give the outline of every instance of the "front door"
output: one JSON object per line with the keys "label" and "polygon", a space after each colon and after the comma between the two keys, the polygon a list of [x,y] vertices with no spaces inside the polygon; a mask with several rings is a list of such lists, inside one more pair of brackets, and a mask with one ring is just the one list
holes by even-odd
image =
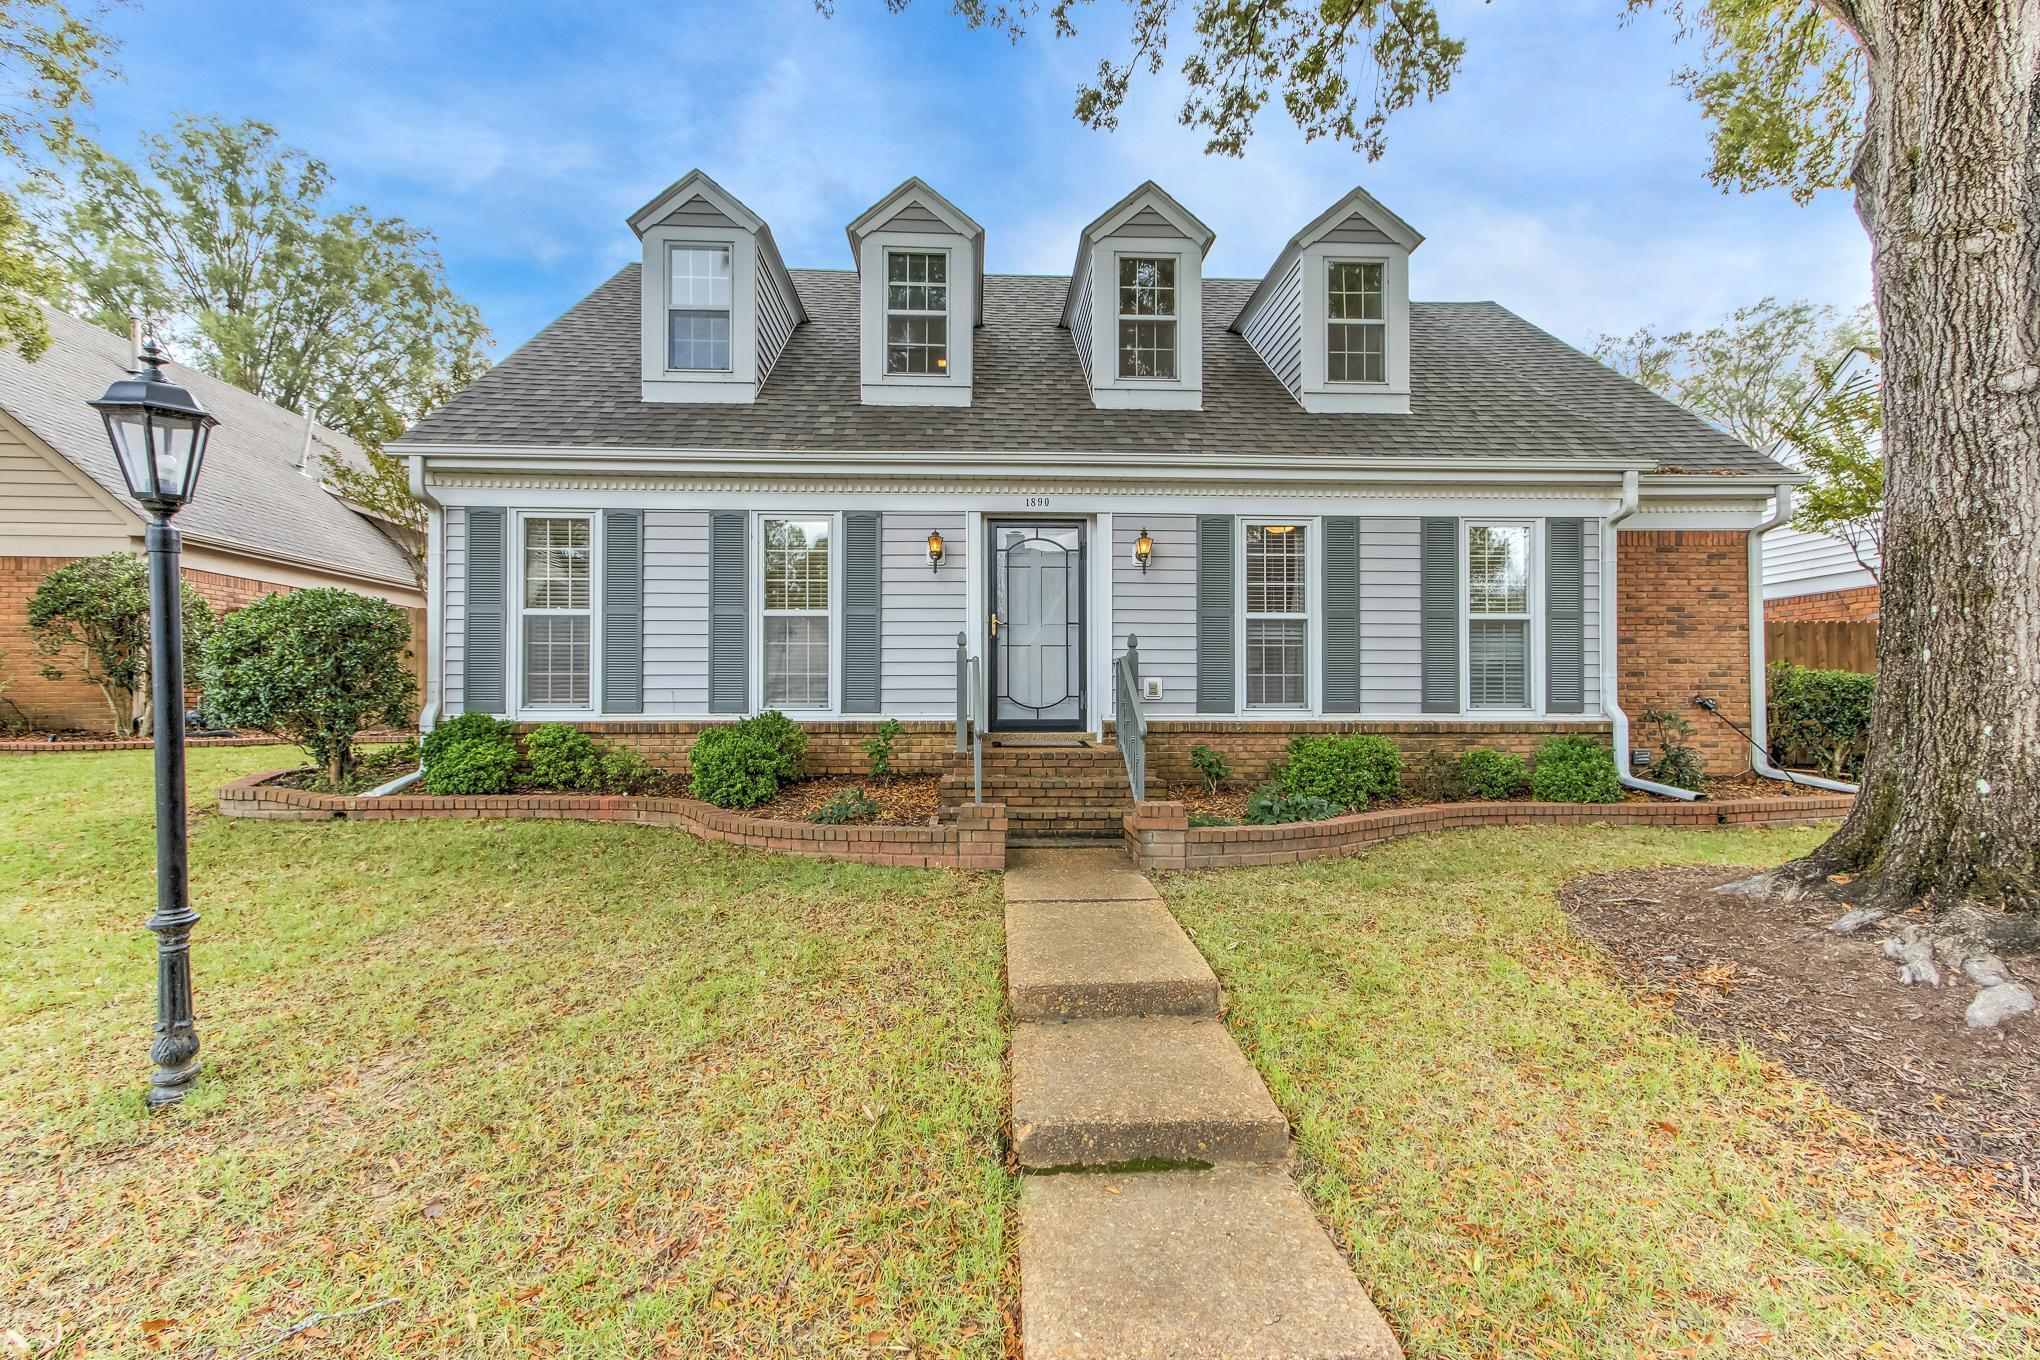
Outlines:
{"label": "front door", "polygon": [[1081,730],[1085,721],[1084,524],[1071,522],[997,521],[989,525],[992,554],[989,609],[991,725],[998,729]]}

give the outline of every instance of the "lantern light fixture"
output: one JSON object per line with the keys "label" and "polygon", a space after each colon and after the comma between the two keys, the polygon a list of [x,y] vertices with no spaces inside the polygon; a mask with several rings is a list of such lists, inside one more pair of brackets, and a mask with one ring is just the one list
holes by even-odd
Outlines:
{"label": "lantern light fixture", "polygon": [[1143,574],[1147,572],[1154,548],[1154,542],[1148,530],[1143,526],[1133,545],[1132,558],[1139,566]]}
{"label": "lantern light fixture", "polygon": [[938,571],[946,555],[943,536],[939,530],[931,530],[927,537],[927,557],[932,571]]}
{"label": "lantern light fixture", "polygon": [[110,385],[103,396],[87,403],[100,413],[130,493],[151,515],[167,520],[193,497],[209,436],[216,421],[187,389],[170,381],[162,369],[168,357],[153,338],[144,342],[139,355],[143,369]]}

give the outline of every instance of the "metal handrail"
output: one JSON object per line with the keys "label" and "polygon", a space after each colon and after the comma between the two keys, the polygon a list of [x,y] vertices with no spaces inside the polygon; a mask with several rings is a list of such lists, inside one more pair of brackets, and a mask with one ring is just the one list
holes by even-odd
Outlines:
{"label": "metal handrail", "polygon": [[955,752],[962,755],[968,745],[972,755],[973,802],[982,803],[982,774],[985,702],[983,673],[980,659],[969,654],[967,633],[959,631],[956,641],[957,686],[957,710],[955,734]]}
{"label": "metal handrail", "polygon": [[1128,634],[1127,651],[1114,662],[1116,705],[1115,738],[1126,768],[1133,797],[1137,802],[1145,800],[1145,748],[1148,726],[1140,695],[1140,678],[1136,635]]}

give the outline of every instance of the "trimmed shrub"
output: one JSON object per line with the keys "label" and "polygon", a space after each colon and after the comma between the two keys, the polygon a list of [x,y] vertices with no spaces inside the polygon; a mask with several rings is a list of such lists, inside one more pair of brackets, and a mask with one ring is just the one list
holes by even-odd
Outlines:
{"label": "trimmed shrub", "polygon": [[698,736],[690,752],[692,795],[721,808],[740,809],[755,807],[771,799],[778,791],[786,753],[758,736],[748,721],[706,729]]}
{"label": "trimmed shrub", "polygon": [[[151,719],[150,622],[149,574],[145,559],[138,554],[119,552],[68,562],[46,575],[27,604],[26,621],[38,655],[44,660],[38,673],[51,681],[76,676],[98,687],[108,704],[111,736],[124,737],[149,728]],[[205,600],[188,582],[179,582],[185,674],[189,683],[199,678],[204,652],[217,621]]]}
{"label": "trimmed shrub", "polygon": [[897,719],[888,718],[881,722],[872,737],[868,738],[860,745],[866,757],[870,775],[875,779],[888,778],[895,773],[894,763],[895,744],[904,727]]}
{"label": "trimmed shrub", "polygon": [[591,791],[601,784],[603,753],[586,732],[565,723],[550,723],[539,726],[525,738],[525,754],[533,784],[540,788],[564,791]]}
{"label": "trimmed shrub", "polygon": [[838,791],[821,807],[809,815],[809,822],[831,825],[838,825],[856,821],[869,821],[876,817],[881,810],[877,802],[871,798],[861,786]]}
{"label": "trimmed shrub", "polygon": [[410,625],[405,612],[393,604],[338,588],[315,588],[267,596],[226,617],[208,641],[200,672],[205,711],[214,723],[272,731],[296,744],[320,769],[327,788],[348,791],[356,764],[355,737],[365,726],[409,727],[417,684],[407,665]]}
{"label": "trimmed shrub", "polygon": [[1772,760],[1782,764],[1795,754],[1810,756],[1824,775],[1838,777],[1859,773],[1867,756],[1871,727],[1871,705],[1876,677],[1852,672],[1810,669],[1780,660],[1767,668],[1768,722]]}
{"label": "trimmed shrub", "polygon": [[1311,794],[1289,794],[1278,785],[1271,783],[1263,786],[1250,796],[1245,811],[1244,820],[1251,825],[1276,825],[1323,820],[1342,815],[1346,809],[1328,799]]}
{"label": "trimmed shrub", "polygon": [[1485,800],[1498,800],[1516,798],[1530,786],[1530,775],[1527,762],[1521,755],[1477,748],[1464,752],[1457,760],[1454,771],[1458,783],[1468,797]]}
{"label": "trimmed shrub", "polygon": [[420,743],[421,760],[425,771],[419,783],[426,793],[438,795],[487,795],[508,792],[519,759],[513,726],[484,713],[465,713],[438,724]]}
{"label": "trimmed shrub", "polygon": [[1696,792],[1703,789],[1705,771],[1704,762],[1697,751],[1682,741],[1695,733],[1694,725],[1680,711],[1669,709],[1649,709],[1640,714],[1639,724],[1650,732],[1648,739],[1653,742],[1653,759],[1646,776],[1653,781]]}
{"label": "trimmed shrub", "polygon": [[1296,738],[1288,747],[1289,760],[1280,777],[1281,789],[1292,796],[1312,796],[1351,812],[1364,810],[1371,799],[1390,798],[1399,792],[1404,759],[1389,739],[1369,733],[1343,736],[1305,736]]}
{"label": "trimmed shrub", "polygon": [[1531,787],[1536,798],[1543,801],[1578,803],[1610,803],[1620,801],[1623,796],[1612,755],[1592,737],[1582,734],[1550,738],[1539,749],[1531,772]]}
{"label": "trimmed shrub", "polygon": [[1191,748],[1190,758],[1209,792],[1216,793],[1232,772],[1232,767],[1224,754],[1211,746],[1197,743]]}
{"label": "trimmed shrub", "polygon": [[1463,800],[1467,795],[1457,760],[1443,752],[1434,749],[1425,752],[1416,763],[1412,776],[1412,788],[1417,797],[1427,802],[1454,802]]}
{"label": "trimmed shrub", "polygon": [[636,751],[621,746],[602,750],[600,758],[600,787],[603,792],[615,794],[642,794],[662,792],[670,781],[670,776]]}
{"label": "trimmed shrub", "polygon": [[795,781],[802,776],[809,739],[805,730],[776,710],[766,710],[735,725],[774,753],[774,774],[780,783]]}

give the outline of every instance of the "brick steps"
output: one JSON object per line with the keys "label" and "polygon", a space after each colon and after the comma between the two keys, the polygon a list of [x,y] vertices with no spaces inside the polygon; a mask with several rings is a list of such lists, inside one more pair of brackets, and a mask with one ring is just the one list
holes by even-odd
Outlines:
{"label": "brick steps", "polygon": [[[989,738],[983,753],[982,781],[985,800],[1002,802],[1016,834],[1031,838],[1068,837],[1118,839],[1124,815],[1132,809],[1132,798],[1118,749],[1077,735],[1026,735]],[[956,758],[941,782],[940,803],[946,809],[970,800],[972,791],[971,763],[968,756]]]}

